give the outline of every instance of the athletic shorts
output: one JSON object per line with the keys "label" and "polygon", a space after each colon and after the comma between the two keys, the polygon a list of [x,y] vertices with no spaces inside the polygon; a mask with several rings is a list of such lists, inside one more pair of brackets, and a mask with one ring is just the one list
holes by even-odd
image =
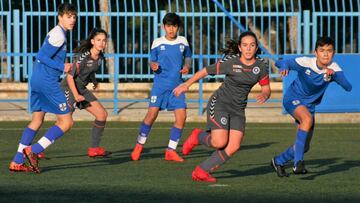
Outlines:
{"label": "athletic shorts", "polygon": [[70,112],[69,107],[68,107],[64,93],[58,84],[54,84],[50,85],[43,84],[42,87],[38,87],[42,85],[32,85],[32,87],[30,95],[30,108],[32,112],[36,112],[40,111],[45,112],[56,114],[66,114]]}
{"label": "athletic shorts", "polygon": [[207,106],[207,130],[210,131],[216,129],[235,130],[243,132],[245,131],[245,121],[246,123],[245,110],[241,109],[237,115],[227,113],[226,111],[220,109],[224,109],[218,104],[216,104],[216,99],[217,99],[215,95],[213,95],[210,99]]}
{"label": "athletic shorts", "polygon": [[80,109],[85,109],[90,106],[90,102],[97,101],[97,99],[95,95],[92,92],[85,88],[85,89],[78,90],[81,95],[85,98],[85,100],[80,102],[76,102],[75,98],[73,94],[68,86],[62,85],[61,87],[65,95],[66,99],[71,111],[74,112],[76,108]]}
{"label": "athletic shorts", "polygon": [[178,109],[184,109],[187,107],[185,102],[186,98],[185,99],[185,94],[183,93],[177,97],[173,94],[172,90],[164,90],[153,86],[150,96],[149,108],[150,107],[159,107],[161,111],[167,109],[165,110],[172,111]]}
{"label": "athletic shorts", "polygon": [[315,105],[309,104],[308,104],[304,102],[300,99],[294,98],[285,97],[283,100],[283,105],[285,109],[288,113],[294,117],[294,112],[297,107],[302,105],[306,107],[307,107],[308,111],[314,116],[315,110]]}

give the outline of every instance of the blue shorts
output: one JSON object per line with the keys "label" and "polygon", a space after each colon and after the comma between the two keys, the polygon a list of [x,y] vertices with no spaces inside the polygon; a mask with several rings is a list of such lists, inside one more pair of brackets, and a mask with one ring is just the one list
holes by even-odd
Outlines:
{"label": "blue shorts", "polygon": [[178,109],[184,109],[187,107],[185,102],[186,98],[185,99],[185,94],[183,93],[178,97],[177,97],[173,94],[172,90],[166,90],[154,87],[153,87],[151,92],[150,97],[149,107],[159,107],[161,111],[167,109],[165,110],[172,111]]}
{"label": "blue shorts", "polygon": [[39,111],[51,113],[56,114],[66,114],[70,112],[64,93],[60,87],[60,85],[55,82],[55,84],[48,85],[44,84],[38,84],[38,82],[32,82],[31,89],[30,101],[31,103],[30,108],[32,112],[36,112]]}
{"label": "blue shorts", "polygon": [[308,104],[304,102],[300,99],[296,98],[285,97],[283,100],[283,105],[285,109],[288,113],[294,117],[294,112],[297,107],[302,105],[306,107],[307,107],[308,110],[313,116],[315,112],[315,105],[309,104]]}

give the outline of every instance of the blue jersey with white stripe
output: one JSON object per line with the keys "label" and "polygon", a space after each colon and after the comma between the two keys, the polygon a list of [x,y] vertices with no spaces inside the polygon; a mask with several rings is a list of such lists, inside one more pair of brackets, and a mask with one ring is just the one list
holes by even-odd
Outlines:
{"label": "blue jersey with white stripe", "polygon": [[347,91],[350,91],[352,88],[351,84],[347,81],[341,68],[333,61],[327,68],[334,70],[335,74],[329,77],[325,74],[325,70],[318,68],[315,57],[300,57],[294,59],[282,60],[276,61],[275,65],[279,68],[280,71],[285,70],[290,70],[297,71],[298,75],[297,77],[288,88],[284,97],[289,98],[300,99],[308,104],[316,105],[320,103],[325,91],[329,84],[331,82],[335,81]]}
{"label": "blue jersey with white stripe", "polygon": [[183,67],[184,58],[191,57],[192,54],[189,46],[188,42],[185,37],[179,36],[173,41],[167,40],[164,36],[154,40],[151,49],[150,57],[150,61],[153,62],[159,63],[159,70],[155,72],[154,86],[157,86],[168,89],[173,89],[182,82],[181,77],[180,71]]}
{"label": "blue jersey with white stripe", "polygon": [[[57,81],[63,72],[64,68],[64,64],[66,56],[66,33],[61,26],[57,25],[48,33],[38,53],[37,53],[33,71],[33,76],[39,78],[45,78],[53,80],[56,79]],[[41,80],[37,82],[42,82]]]}

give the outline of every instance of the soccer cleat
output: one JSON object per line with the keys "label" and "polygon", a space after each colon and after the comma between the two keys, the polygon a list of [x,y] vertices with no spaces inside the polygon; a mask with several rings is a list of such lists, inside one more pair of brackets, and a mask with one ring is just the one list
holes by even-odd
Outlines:
{"label": "soccer cleat", "polygon": [[46,157],[45,158],[45,154],[46,153],[42,152],[37,155],[38,157],[38,159],[45,159]]}
{"label": "soccer cleat", "polygon": [[17,164],[16,162],[12,161],[9,166],[9,170],[13,172],[29,172],[33,171],[32,168],[33,167],[28,166],[23,163],[21,164]]}
{"label": "soccer cleat", "polygon": [[143,145],[142,145],[138,143],[137,143],[133,150],[131,154],[131,159],[134,161],[136,161],[140,159],[140,156],[143,149]]}
{"label": "soccer cleat", "polygon": [[275,157],[271,159],[271,163],[270,164],[275,170],[279,178],[280,177],[287,177],[290,175],[285,171],[284,166],[278,165],[275,163]]}
{"label": "soccer cleat", "polygon": [[204,170],[199,166],[197,166],[192,173],[192,179],[193,181],[210,182],[215,182],[217,181],[216,178],[212,177],[208,172]]}
{"label": "soccer cleat", "polygon": [[26,157],[28,160],[34,172],[39,174],[40,172],[40,170],[38,166],[38,155],[34,153],[31,151],[31,147],[28,147],[24,148],[23,152]]}
{"label": "soccer cleat", "polygon": [[166,148],[165,155],[165,160],[168,161],[183,162],[184,162],[184,159],[178,155],[176,151],[175,150],[167,149]]}
{"label": "soccer cleat", "polygon": [[307,169],[305,167],[304,161],[301,161],[297,162],[293,168],[293,173],[296,174],[304,174],[308,173]]}
{"label": "soccer cleat", "polygon": [[192,151],[195,146],[199,144],[198,138],[199,134],[203,131],[199,128],[194,128],[191,133],[187,139],[184,143],[183,145],[182,152],[183,155],[187,155]]}
{"label": "soccer cleat", "polygon": [[92,148],[88,148],[88,156],[92,158],[99,157],[106,157],[111,154],[113,153],[110,152],[105,150],[104,148],[100,147],[96,147]]}

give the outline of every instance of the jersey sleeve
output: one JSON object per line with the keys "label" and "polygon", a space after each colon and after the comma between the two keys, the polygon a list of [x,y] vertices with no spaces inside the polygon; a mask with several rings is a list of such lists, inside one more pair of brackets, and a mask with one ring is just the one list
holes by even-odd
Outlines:
{"label": "jersey sleeve", "polygon": [[303,66],[306,66],[306,57],[302,57],[298,58],[281,60],[276,61],[275,66],[280,70],[278,71],[288,70],[292,70],[297,71],[301,70]]}
{"label": "jersey sleeve", "polygon": [[159,44],[155,41],[154,41],[151,48],[150,55],[150,62],[156,62],[158,61],[158,57],[157,44]]}
{"label": "jersey sleeve", "polygon": [[37,59],[42,63],[49,67],[57,70],[62,71],[64,70],[64,63],[53,60],[52,57],[61,49],[63,44],[65,43],[65,39],[63,38],[58,39],[56,40],[51,38],[55,38],[50,35],[47,40],[49,41],[47,43],[46,41],[40,49],[37,55]]}
{"label": "jersey sleeve", "polygon": [[336,83],[340,85],[341,87],[347,91],[351,91],[352,90],[352,86],[350,82],[347,80],[343,72],[344,71],[336,71],[334,74],[333,79]]}
{"label": "jersey sleeve", "polygon": [[231,73],[232,71],[232,65],[234,64],[234,60],[235,56],[225,56],[224,58],[216,62],[216,63],[206,67],[207,73],[210,75],[227,74]]}
{"label": "jersey sleeve", "polygon": [[264,63],[262,62],[260,65],[260,75],[259,80],[258,82],[260,86],[268,85],[270,84],[269,73],[268,66]]}

